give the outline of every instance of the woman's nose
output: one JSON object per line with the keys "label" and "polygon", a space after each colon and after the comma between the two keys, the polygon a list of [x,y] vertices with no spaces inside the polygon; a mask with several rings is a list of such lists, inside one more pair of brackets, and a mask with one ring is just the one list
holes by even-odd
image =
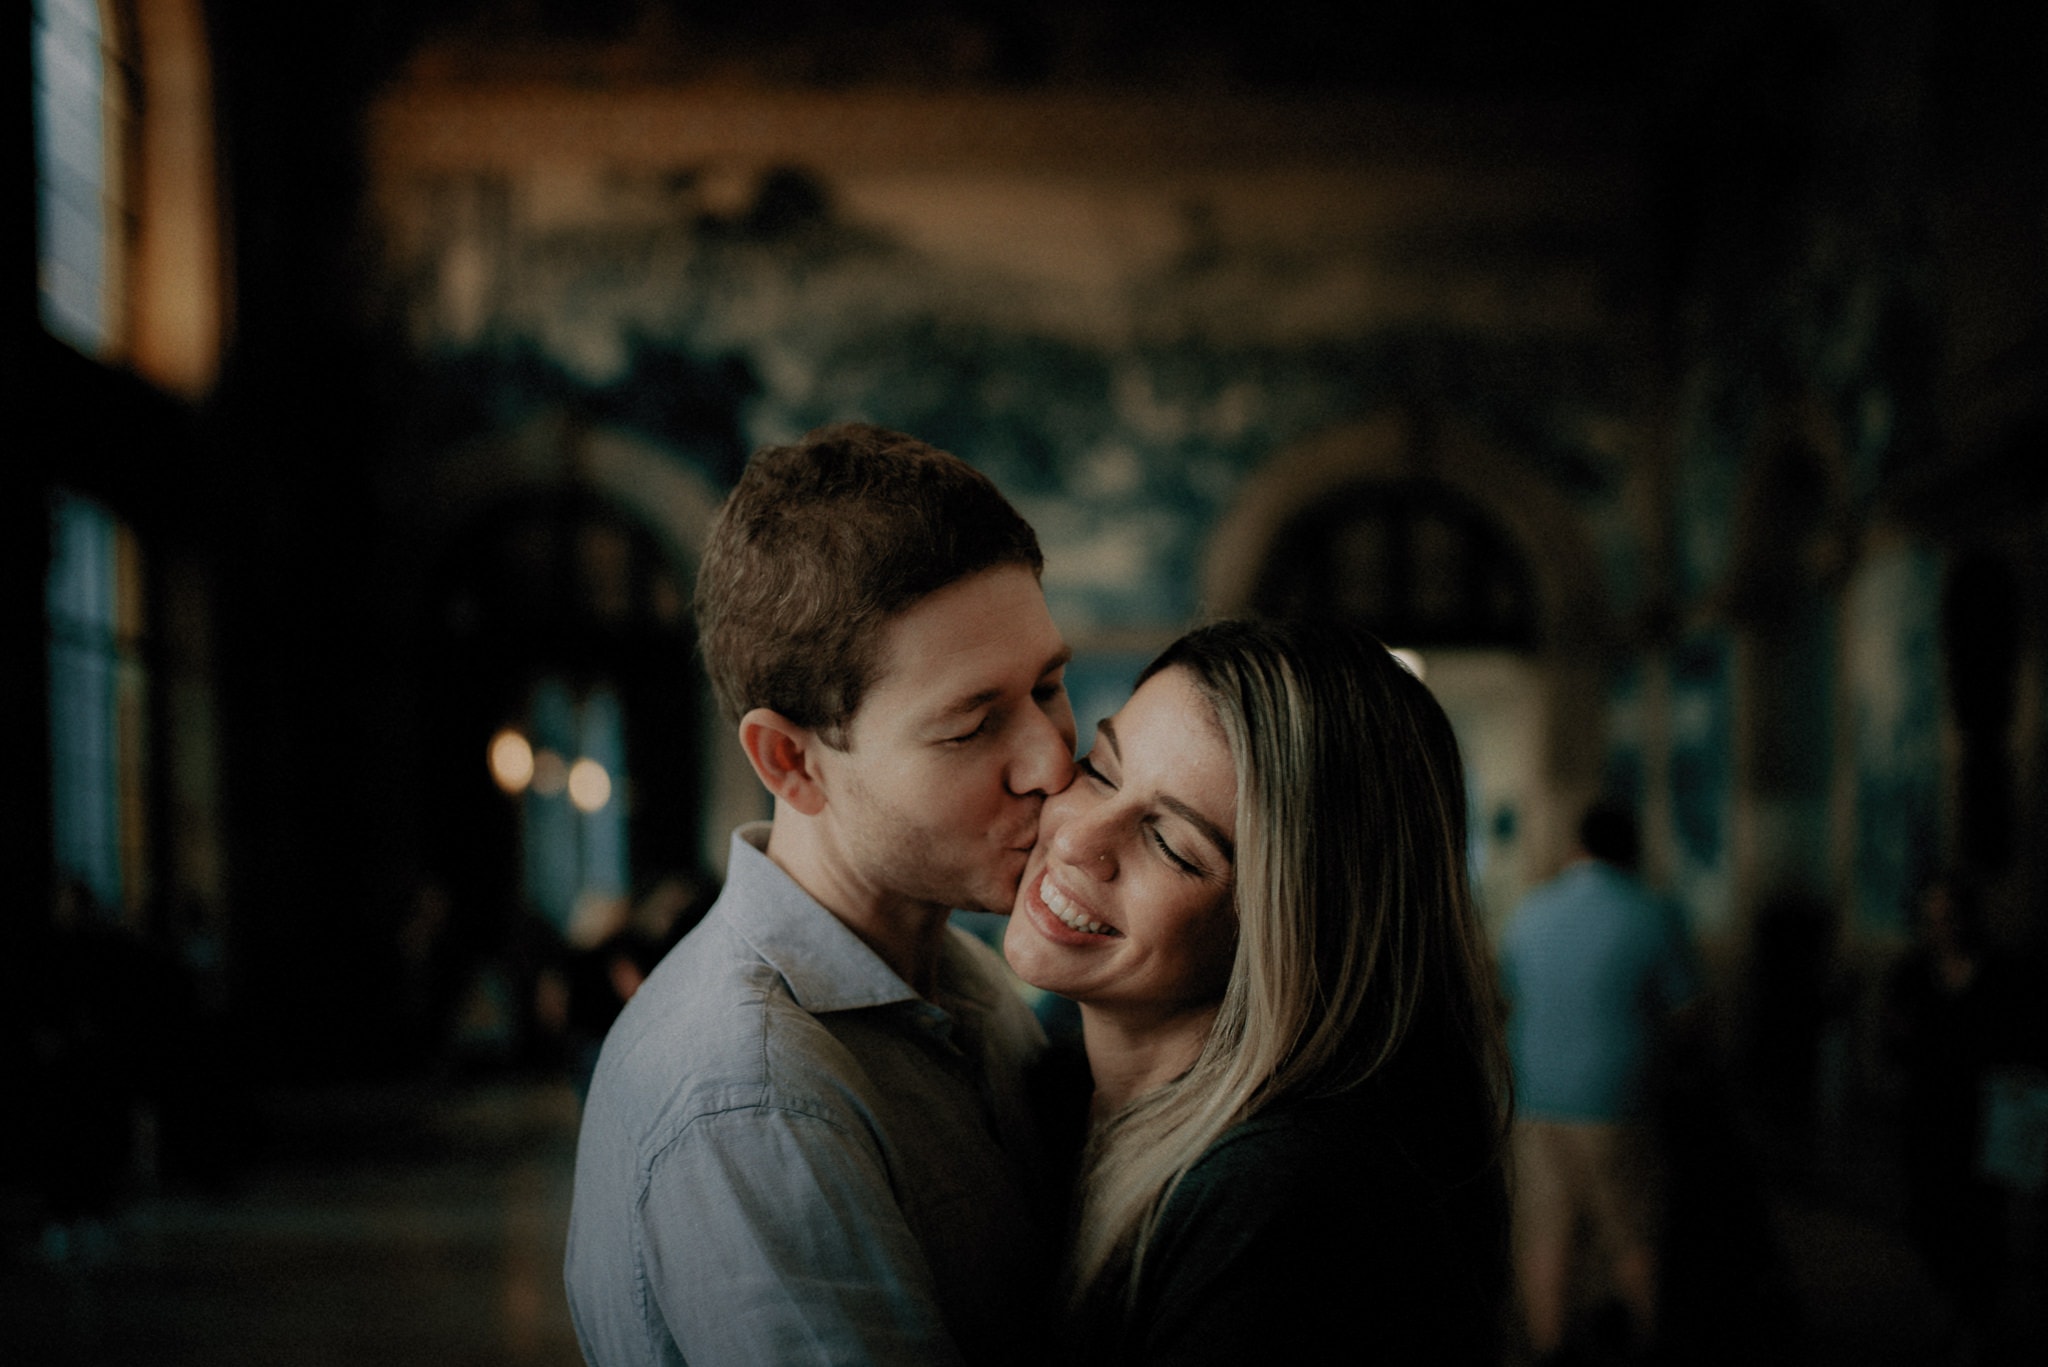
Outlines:
{"label": "woman's nose", "polygon": [[1070,868],[1095,879],[1107,881],[1115,877],[1117,864],[1112,828],[1099,809],[1093,812],[1076,813],[1061,823],[1053,837],[1053,850]]}

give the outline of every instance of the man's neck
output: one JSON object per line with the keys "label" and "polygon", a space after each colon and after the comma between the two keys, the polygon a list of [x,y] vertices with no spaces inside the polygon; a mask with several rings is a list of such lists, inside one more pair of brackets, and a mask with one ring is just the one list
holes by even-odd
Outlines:
{"label": "man's neck", "polygon": [[934,993],[950,912],[946,906],[900,897],[874,885],[855,864],[816,838],[816,829],[801,817],[778,813],[764,853],[808,894],[875,952],[911,989],[929,1000]]}

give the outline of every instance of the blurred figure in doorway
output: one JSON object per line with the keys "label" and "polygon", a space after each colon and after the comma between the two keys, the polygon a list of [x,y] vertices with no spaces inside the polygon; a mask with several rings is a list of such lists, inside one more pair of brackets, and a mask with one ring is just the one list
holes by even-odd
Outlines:
{"label": "blurred figure in doorway", "polygon": [[1689,941],[1675,910],[1649,892],[1634,876],[1639,844],[1633,817],[1617,807],[1596,806],[1583,815],[1572,859],[1555,879],[1531,892],[1514,910],[1501,939],[1500,970],[1509,1012],[1509,1043],[1515,1078],[1515,1260],[1530,1350],[1544,1363],[1564,1353],[1582,1267],[1576,1255],[1583,1238],[1598,1252],[1607,1281],[1628,1317],[1630,1349],[1647,1350],[1657,1329],[1663,1159],[1649,1115],[1653,1066],[1664,1028],[1698,989]]}

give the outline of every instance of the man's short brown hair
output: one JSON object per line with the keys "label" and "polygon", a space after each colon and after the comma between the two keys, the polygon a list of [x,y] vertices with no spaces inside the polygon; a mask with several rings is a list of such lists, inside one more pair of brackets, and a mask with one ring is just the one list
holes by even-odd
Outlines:
{"label": "man's short brown hair", "polygon": [[953,455],[901,433],[866,423],[842,423],[816,429],[794,445],[765,447],[753,455],[717,519],[699,570],[694,607],[707,668],[723,709],[733,722],[755,707],[768,707],[844,749],[847,727],[874,677],[880,628],[928,594],[984,570],[1015,563],[1040,574],[1043,561],[1035,533],[986,476]]}

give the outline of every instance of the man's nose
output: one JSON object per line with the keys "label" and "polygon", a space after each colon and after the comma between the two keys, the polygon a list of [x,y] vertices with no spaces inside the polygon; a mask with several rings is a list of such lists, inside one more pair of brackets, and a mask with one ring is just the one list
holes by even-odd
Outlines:
{"label": "man's nose", "polygon": [[[1017,795],[1051,795],[1064,791],[1075,773],[1072,755],[1073,735],[1071,723],[1062,725],[1061,717],[1036,708],[1021,722],[1008,770],[1008,787]],[[1066,706],[1062,699],[1061,710]]]}

